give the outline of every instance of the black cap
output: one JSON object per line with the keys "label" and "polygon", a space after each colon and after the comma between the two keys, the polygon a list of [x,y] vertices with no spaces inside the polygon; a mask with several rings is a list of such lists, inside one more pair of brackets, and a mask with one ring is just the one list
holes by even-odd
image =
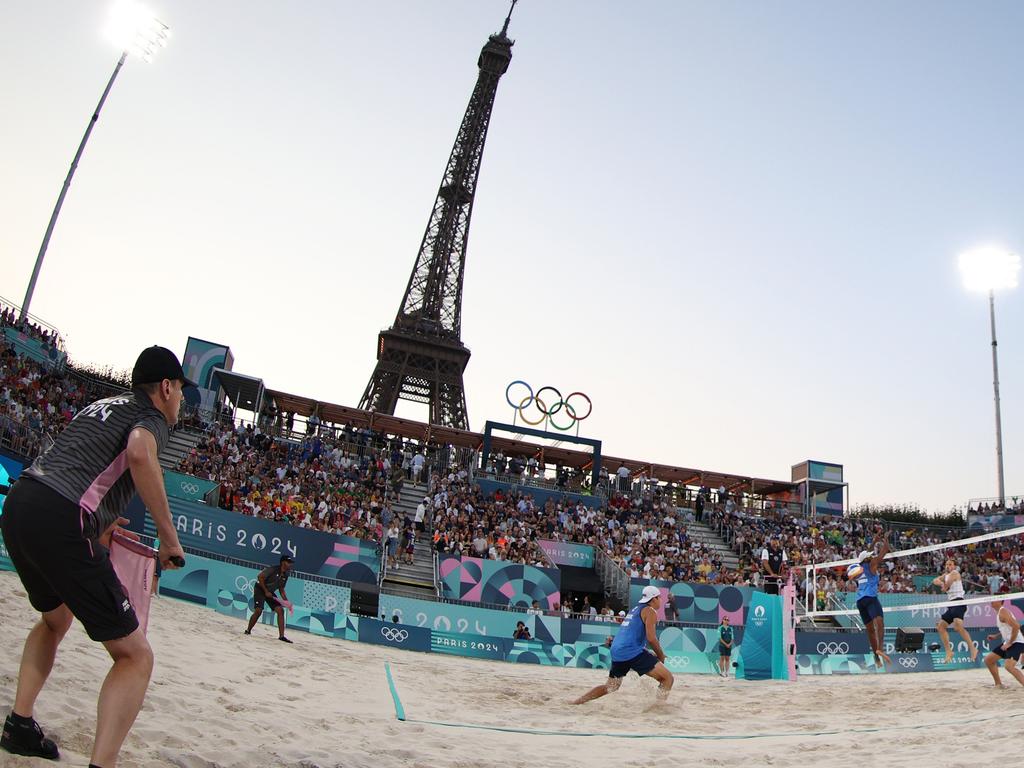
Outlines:
{"label": "black cap", "polygon": [[158,382],[166,379],[182,381],[184,386],[198,386],[187,378],[177,357],[171,350],[160,346],[152,346],[142,351],[137,360],[132,373],[132,386]]}

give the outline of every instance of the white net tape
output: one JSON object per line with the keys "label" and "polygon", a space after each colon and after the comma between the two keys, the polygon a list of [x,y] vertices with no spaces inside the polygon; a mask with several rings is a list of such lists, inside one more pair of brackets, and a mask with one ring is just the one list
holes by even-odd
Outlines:
{"label": "white net tape", "polygon": [[[1024,592],[993,595],[989,594],[975,597],[968,596],[957,600],[940,600],[937,596],[925,602],[911,602],[928,596],[920,594],[906,594],[902,595],[912,604],[902,605],[886,605],[885,611],[915,611],[988,603],[996,599],[1009,600],[1024,599]],[[944,550],[954,550],[996,539],[1024,535],[1024,527],[1018,527],[952,541],[918,547],[905,550],[890,552],[885,556],[886,561],[926,554]],[[837,610],[813,610],[814,604],[813,599],[809,594],[805,612],[808,617],[819,617],[856,616],[860,613],[856,608]],[[813,564],[806,567],[813,584],[817,583],[818,574],[836,568],[855,564],[860,561],[852,559]],[[952,558],[956,559],[956,553],[951,553]]]}

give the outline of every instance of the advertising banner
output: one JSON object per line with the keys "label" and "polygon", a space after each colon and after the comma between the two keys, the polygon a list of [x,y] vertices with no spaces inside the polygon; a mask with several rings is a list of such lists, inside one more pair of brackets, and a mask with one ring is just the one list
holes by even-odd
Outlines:
{"label": "advertising banner", "polygon": [[560,603],[560,574],[558,570],[496,560],[463,557],[441,554],[438,565],[444,596],[451,598],[495,605],[506,605],[530,607],[535,600],[543,610],[552,609]]}
{"label": "advertising banner", "polygon": [[[335,535],[260,518],[256,518],[177,498],[170,498],[169,503],[176,530],[183,546],[267,565],[277,564],[283,554],[295,558],[295,570],[344,581],[376,583],[380,568],[378,543],[370,541]],[[155,525],[137,496],[129,506],[125,516],[130,520],[128,529],[151,536],[156,536]]]}
{"label": "advertising banner", "polygon": [[989,515],[976,515],[972,514],[968,516],[968,524],[969,530],[972,535],[988,530],[1000,530],[1024,526],[1024,515],[1009,515],[1005,514]]}
{"label": "advertising banner", "polygon": [[381,593],[379,597],[379,611],[390,622],[397,614],[401,623],[440,631],[491,637],[502,637],[511,638],[516,628],[517,621],[525,621],[534,635],[534,629],[523,612],[490,609],[458,604],[414,599]]}
{"label": "advertising banner", "polygon": [[474,635],[437,631],[431,631],[431,652],[503,661],[507,658],[512,646],[513,640],[506,638],[493,638]]}
{"label": "advertising banner", "polygon": [[202,503],[207,495],[220,484],[188,475],[165,470],[164,475],[164,484],[168,497],[172,497]]}
{"label": "advertising banner", "polygon": [[594,551],[593,546],[568,542],[538,539],[537,543],[555,565],[564,565],[587,568],[594,568]]}
{"label": "advertising banner", "polygon": [[658,611],[658,620],[665,620],[665,609],[669,599],[675,605],[677,621],[684,622],[717,624],[728,615],[733,626],[742,626],[745,620],[744,609],[749,603],[754,590],[749,587],[640,579],[633,578],[630,584],[630,606],[635,605],[639,600],[644,586],[651,585],[659,587],[662,594],[662,604]]}
{"label": "advertising banner", "polygon": [[358,641],[366,642],[409,650],[427,652],[431,651],[431,631],[427,629],[406,625],[385,622],[361,616],[358,627]]}

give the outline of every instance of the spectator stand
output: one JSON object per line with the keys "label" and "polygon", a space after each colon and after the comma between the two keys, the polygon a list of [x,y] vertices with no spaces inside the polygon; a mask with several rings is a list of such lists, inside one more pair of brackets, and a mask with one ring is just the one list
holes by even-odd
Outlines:
{"label": "spectator stand", "polygon": [[51,371],[62,372],[67,361],[67,354],[64,341],[57,329],[39,318],[29,314],[20,319],[20,307],[0,296],[0,325],[5,341],[14,347],[18,354],[30,358]]}

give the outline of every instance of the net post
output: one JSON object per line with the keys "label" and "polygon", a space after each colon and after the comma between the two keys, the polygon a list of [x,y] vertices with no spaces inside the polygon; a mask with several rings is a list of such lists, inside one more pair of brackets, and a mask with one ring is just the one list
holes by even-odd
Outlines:
{"label": "net post", "polygon": [[793,574],[791,569],[786,586],[783,589],[782,604],[783,602],[782,638],[784,651],[786,658],[786,679],[792,682],[796,681],[797,675],[795,658],[796,654],[796,623],[795,600],[795,586],[793,582]]}

